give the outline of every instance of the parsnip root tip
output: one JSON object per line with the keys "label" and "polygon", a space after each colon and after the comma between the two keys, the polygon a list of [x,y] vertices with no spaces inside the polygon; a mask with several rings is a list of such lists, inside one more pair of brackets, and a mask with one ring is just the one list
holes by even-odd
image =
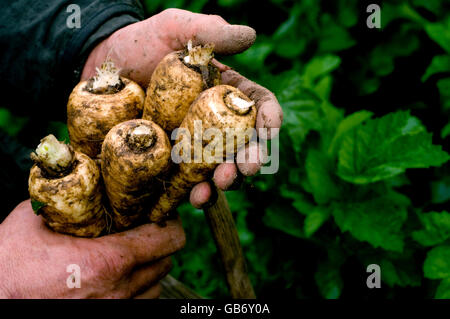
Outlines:
{"label": "parsnip root tip", "polygon": [[226,94],[225,99],[226,106],[237,113],[238,114],[243,115],[249,112],[251,108],[255,105],[255,102],[235,92],[231,92],[231,93]]}
{"label": "parsnip root tip", "polygon": [[89,81],[87,88],[89,92],[97,94],[107,94],[116,93],[122,89],[125,86],[120,77],[120,69],[115,66],[112,60],[108,59],[99,67],[101,68],[96,67],[97,74]]}
{"label": "parsnip root tip", "polygon": [[54,135],[51,134],[46,137],[42,139],[40,143],[36,149],[31,155],[32,160],[43,168],[48,174],[52,176],[57,175],[67,170],[71,167],[74,160],[74,155],[73,151],[70,146],[62,142],[58,141]]}
{"label": "parsnip root tip", "polygon": [[189,40],[187,46],[187,53],[183,60],[186,64],[201,66],[206,66],[210,63],[214,56],[214,44],[207,44],[203,46],[201,45],[193,47],[191,40]]}
{"label": "parsnip root tip", "polygon": [[128,142],[131,147],[138,149],[146,149],[150,147],[154,144],[155,140],[155,133],[152,128],[146,125],[141,124],[133,129],[128,133]]}

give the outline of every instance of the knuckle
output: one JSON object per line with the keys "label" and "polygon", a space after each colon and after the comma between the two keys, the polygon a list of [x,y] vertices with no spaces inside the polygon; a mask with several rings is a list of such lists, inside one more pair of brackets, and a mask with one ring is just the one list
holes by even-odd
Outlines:
{"label": "knuckle", "polygon": [[174,243],[174,247],[178,250],[180,250],[184,248],[186,244],[186,237],[185,233],[183,229],[181,229],[179,233],[176,237],[172,238],[172,242]]}
{"label": "knuckle", "polygon": [[220,15],[212,14],[213,15],[208,15],[209,19],[211,19],[211,21],[216,22],[225,22],[225,21]]}
{"label": "knuckle", "polygon": [[96,273],[106,276],[115,276],[120,275],[127,271],[130,267],[131,262],[128,254],[126,254],[120,250],[114,249],[102,249],[97,255],[95,259],[95,263],[94,268]]}
{"label": "knuckle", "polygon": [[160,14],[165,17],[169,17],[167,18],[173,17],[179,14],[180,14],[181,10],[176,8],[169,8],[164,10],[163,10]]}
{"label": "knuckle", "polygon": [[164,262],[163,269],[164,267],[164,273],[166,274],[173,268],[173,264],[172,259],[173,258],[169,257],[165,259]]}
{"label": "knuckle", "polygon": [[157,299],[160,298],[161,294],[161,289],[162,291],[161,284],[159,283],[154,287],[153,291],[154,291],[153,297]]}
{"label": "knuckle", "polygon": [[131,297],[132,295],[132,290],[127,287],[122,287],[122,288],[111,291],[108,297],[106,298],[111,299],[127,299]]}

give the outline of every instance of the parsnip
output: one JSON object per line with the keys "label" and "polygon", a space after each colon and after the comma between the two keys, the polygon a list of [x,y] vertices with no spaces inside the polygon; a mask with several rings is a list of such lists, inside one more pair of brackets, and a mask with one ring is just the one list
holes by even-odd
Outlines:
{"label": "parsnip", "polygon": [[190,41],[186,50],[173,52],[164,57],[158,65],[152,75],[147,91],[144,107],[143,118],[148,119],[153,121],[163,128],[166,132],[170,132],[175,128],[179,127],[191,104],[203,90],[220,83],[220,73],[216,67],[211,63],[213,56],[213,45],[199,46],[193,47]]}
{"label": "parsnip", "polygon": [[69,98],[67,106],[67,123],[71,144],[75,150],[86,154],[92,158],[96,158],[99,154],[101,150],[101,145],[106,135],[112,127],[124,121],[141,117],[142,113],[145,94],[141,87],[136,83],[128,79],[119,76],[119,70],[115,68],[111,61],[106,61],[97,71],[97,75],[89,80],[80,82],[73,90]]}
{"label": "parsnip", "polygon": [[113,219],[117,230],[122,230],[138,224],[140,219],[146,215],[142,212],[146,209],[150,209],[152,201],[156,200],[162,185],[162,175],[166,173],[170,166],[170,159],[171,147],[169,139],[163,130],[156,124],[147,120],[137,119],[124,122],[115,126],[107,135],[102,146],[101,159],[101,167],[107,195],[109,199],[113,214]]}
{"label": "parsnip", "polygon": [[[188,150],[191,163],[181,162],[178,171],[172,174],[161,197],[150,212],[149,219],[154,222],[161,222],[169,212],[175,208],[195,184],[207,180],[216,166],[228,156],[232,156],[249,141],[248,129],[254,128],[256,119],[256,109],[253,102],[239,90],[227,85],[219,85],[202,92],[191,106],[179,128],[189,131],[191,137],[188,147],[182,147]],[[209,128],[217,128],[222,133],[224,138],[218,143],[223,143],[220,154],[211,153],[211,157],[199,162],[195,162],[193,145],[198,144],[205,146],[210,144],[214,138],[203,140],[203,133]],[[195,121],[202,121],[202,134],[194,134]],[[185,139],[179,138],[176,143],[186,143]],[[228,134],[227,128],[232,130],[235,134]]]}
{"label": "parsnip", "polygon": [[102,192],[99,168],[92,159],[82,153],[74,151],[70,146],[58,141],[52,134],[42,139],[35,152],[31,156],[36,164],[31,168],[29,178],[29,191],[32,202],[42,206],[39,210],[47,225],[56,232],[69,234],[81,237],[95,237],[100,235],[106,227],[106,217],[102,201]]}

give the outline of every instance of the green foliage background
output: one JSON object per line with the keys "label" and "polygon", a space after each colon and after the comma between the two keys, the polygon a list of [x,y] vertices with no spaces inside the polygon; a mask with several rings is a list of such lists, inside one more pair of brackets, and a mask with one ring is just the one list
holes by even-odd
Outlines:
{"label": "green foliage background", "polygon": [[[260,175],[246,179],[240,190],[227,192],[247,260],[250,275],[258,297],[292,298],[450,298],[450,166],[449,162],[450,112],[450,2],[443,0],[380,1],[382,29],[369,29],[366,25],[368,2],[353,0],[318,1],[260,0],[171,0],[167,1],[147,0],[145,4],[149,16],[170,7],[220,15],[231,23],[250,25],[258,31],[257,41],[247,52],[231,57],[217,57],[222,61],[275,93],[284,110],[284,122],[280,134],[280,171],[274,175]],[[185,203],[179,208],[187,235],[187,247],[175,256],[172,274],[205,297],[227,298],[228,292],[215,246],[202,212]],[[21,142],[27,139],[21,134],[31,121],[27,118],[19,118],[0,108],[0,127]],[[382,289],[368,289],[366,266],[377,263],[381,267]],[[67,130],[63,123],[51,122],[45,130],[67,139]],[[44,132],[35,132],[35,141],[24,143],[32,146]]]}

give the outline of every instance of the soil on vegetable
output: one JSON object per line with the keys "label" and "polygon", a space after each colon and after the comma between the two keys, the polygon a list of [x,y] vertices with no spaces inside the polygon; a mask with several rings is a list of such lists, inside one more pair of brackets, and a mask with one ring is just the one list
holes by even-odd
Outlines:
{"label": "soil on vegetable", "polygon": [[84,88],[84,90],[89,92],[93,94],[115,94],[119,92],[125,87],[125,83],[123,82],[121,78],[119,78],[119,83],[113,86],[109,85],[105,88],[93,89],[93,86],[94,78],[90,78],[87,82],[87,84]]}
{"label": "soil on vegetable", "polygon": [[203,89],[207,89],[212,87],[218,84],[218,82],[220,79],[220,72],[217,67],[210,63],[207,66],[190,64],[185,62],[184,57],[188,54],[185,52],[180,52],[179,57],[180,61],[187,67],[191,69],[200,74],[201,74],[203,82]]}

